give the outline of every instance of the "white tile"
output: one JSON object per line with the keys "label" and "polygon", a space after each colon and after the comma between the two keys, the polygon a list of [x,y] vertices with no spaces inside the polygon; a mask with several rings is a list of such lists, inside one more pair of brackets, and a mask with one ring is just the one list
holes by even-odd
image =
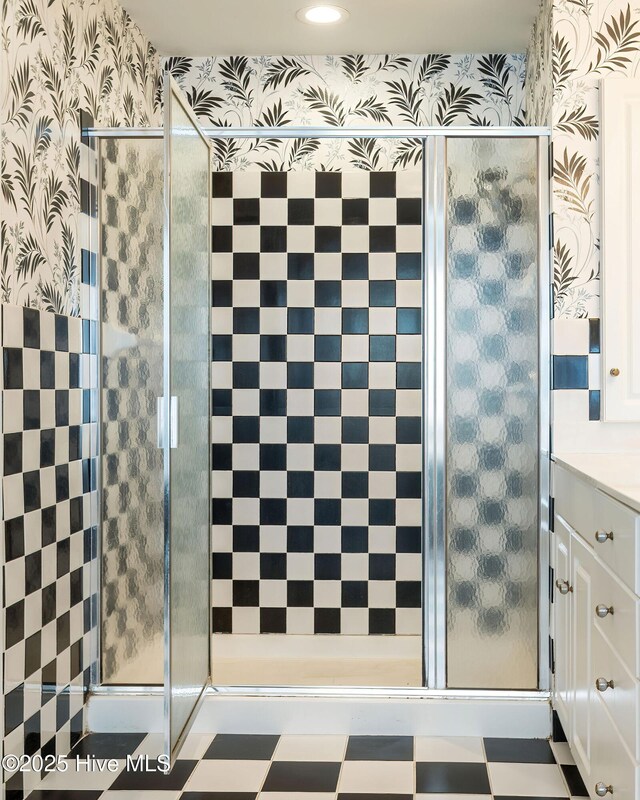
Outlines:
{"label": "white tile", "polygon": [[493,795],[518,796],[561,797],[566,796],[566,790],[560,768],[554,764],[537,764],[503,763],[492,762],[488,764],[489,777]]}
{"label": "white tile", "polygon": [[383,793],[402,793],[413,794],[415,781],[414,772],[414,765],[413,761],[399,762],[344,761],[337,790],[343,793],[349,792],[360,793],[370,792]]}
{"label": "white tile", "polygon": [[228,761],[221,759],[207,759],[200,762],[193,771],[184,788],[185,791],[211,791],[213,786],[217,792],[256,792],[262,785],[270,765],[270,761]]}
{"label": "white tile", "polygon": [[484,794],[480,795],[466,794],[437,794],[433,793],[425,794],[419,793],[415,795],[415,800],[486,800],[491,796]]}
{"label": "white tile", "polygon": [[342,276],[342,253],[316,253],[314,257],[314,275],[316,280],[339,280]]}
{"label": "white tile", "polygon": [[554,318],[552,325],[553,337],[553,353],[557,355],[586,355],[589,351],[589,323],[588,319],[580,319]]}
{"label": "white tile", "polygon": [[313,634],[314,630],[314,608],[295,608],[289,607],[287,610],[287,634]]}
{"label": "white tile", "polygon": [[322,800],[335,800],[336,796],[334,793],[300,792],[291,793],[289,792],[282,793],[278,792],[260,792],[258,796],[259,800],[295,800]]}
{"label": "white tile", "polygon": [[342,231],[342,253],[354,253],[368,252],[369,248],[369,227],[365,225],[350,225],[344,227]]}
{"label": "white tile", "polygon": [[2,343],[4,347],[13,347],[22,348],[24,343],[23,334],[23,312],[22,307],[6,304],[2,304],[2,316],[3,341]]}
{"label": "white tile", "polygon": [[301,735],[297,736],[283,735],[279,741],[273,757],[274,760],[297,761],[314,761],[337,762],[342,761],[346,750],[347,737],[339,735]]}
{"label": "white tile", "polygon": [[260,203],[260,225],[267,225],[286,226],[288,221],[288,206],[286,198],[261,198]]}
{"label": "white tile", "polygon": [[555,757],[557,764],[574,765],[575,761],[572,754],[568,742],[555,742],[551,741],[550,745]]}
{"label": "white tile", "polygon": [[[427,762],[458,762],[483,763],[485,759],[482,739],[478,737],[425,737],[417,736],[415,740],[415,760]],[[413,554],[413,558],[420,562],[420,554]]]}
{"label": "white tile", "polygon": [[601,354],[588,354],[588,385],[589,389],[596,390],[601,388],[602,381],[601,372]]}

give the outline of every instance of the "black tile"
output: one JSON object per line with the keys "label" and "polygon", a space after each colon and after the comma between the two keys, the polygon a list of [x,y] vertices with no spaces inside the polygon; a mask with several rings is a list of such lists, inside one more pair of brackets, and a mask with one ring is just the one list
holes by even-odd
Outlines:
{"label": "black tile", "polygon": [[339,172],[316,172],[316,197],[320,198],[341,197],[342,191],[342,174]]}
{"label": "black tile", "polygon": [[365,362],[347,362],[342,364],[342,389],[355,389],[368,388],[368,373],[369,365]]}
{"label": "black tile", "polygon": [[397,334],[420,334],[422,330],[422,316],[420,308],[398,308],[396,313],[397,315]]}
{"label": "black tile", "polygon": [[232,634],[232,608],[212,608],[212,633],[221,633]]}
{"label": "black tile", "polygon": [[233,197],[233,173],[229,172],[212,172],[212,197],[229,198]]}
{"label": "black tile", "polygon": [[263,525],[286,525],[287,517],[287,503],[286,499],[280,498],[262,498],[260,501],[260,523]]}
{"label": "black tile", "polygon": [[392,444],[377,444],[373,445],[369,445],[369,469],[373,471],[395,471],[396,467],[396,446]]}
{"label": "black tile", "polygon": [[229,525],[232,523],[232,498],[214,498],[212,500],[212,524]]}
{"label": "black tile", "polygon": [[126,759],[127,755],[132,755],[147,735],[143,733],[89,733],[80,740],[72,749],[69,754],[70,758],[80,757],[84,758],[91,756],[102,759]]}
{"label": "black tile", "polygon": [[315,307],[339,307],[341,304],[341,282],[337,280],[317,280],[315,283]]}
{"label": "black tile", "polygon": [[[248,607],[259,607],[259,580],[234,580],[232,587],[233,606]],[[205,758],[231,758],[235,756],[229,756],[211,755],[205,754]],[[236,758],[242,757],[247,758],[250,756],[243,756],[239,755]],[[211,746],[207,752],[211,751]]]}
{"label": "black tile", "polygon": [[409,736],[349,736],[345,760],[350,761],[413,761],[413,737]]}
{"label": "black tile", "polygon": [[398,444],[419,444],[421,441],[421,432],[422,422],[420,417],[398,417],[396,421],[396,440]]}
{"label": "black tile", "polygon": [[589,795],[578,769],[578,767],[574,765],[560,765],[571,796],[572,797],[588,797]]}
{"label": "black tile", "polygon": [[396,197],[396,173],[391,171],[370,172],[370,197]]}
{"label": "black tile", "polygon": [[369,556],[369,580],[395,580],[396,574],[396,555],[393,553],[371,553]]}
{"label": "black tile", "polygon": [[25,622],[24,615],[24,600],[21,600],[7,607],[5,613],[5,649],[8,649],[24,639],[24,634],[25,630],[24,626]]}
{"label": "black tile", "polygon": [[369,476],[367,472],[344,471],[341,477],[341,496],[344,498],[364,498],[368,497]]}
{"label": "black tile", "polygon": [[422,253],[398,253],[396,257],[396,278],[399,280],[419,280],[422,275]]}
{"label": "black tile", "polygon": [[257,198],[235,198],[233,201],[233,225],[260,225],[260,200]]}
{"label": "black tile", "polygon": [[24,555],[25,551],[24,528],[24,517],[19,517],[5,521],[5,555],[6,561],[11,561]]}
{"label": "black tile", "polygon": [[287,393],[285,389],[261,389],[259,397],[260,407],[260,416],[286,416],[287,406]]}
{"label": "black tile", "polygon": [[314,591],[314,585],[313,581],[289,580],[287,583],[287,607],[313,607]]}
{"label": "black tile", "polygon": [[500,738],[485,738],[484,742],[487,761],[494,762],[527,763],[554,764],[555,759],[549,743],[546,739],[522,739]]}
{"label": "black tile", "polygon": [[55,467],[56,502],[59,503],[69,499],[69,464],[62,464]]}
{"label": "black tile", "polygon": [[588,356],[561,355],[553,355],[553,389],[588,389]]}
{"label": "black tile", "polygon": [[314,362],[289,362],[287,365],[287,387],[294,389],[314,388]]}
{"label": "black tile", "polygon": [[286,444],[271,444],[268,443],[260,445],[259,458],[259,469],[266,471],[281,471],[286,470],[287,463],[286,448]]}
{"label": "black tile", "polygon": [[4,451],[3,455],[4,465],[4,476],[16,474],[22,472],[23,458],[23,434],[19,432],[4,435]]}
{"label": "black tile", "polygon": [[319,634],[340,634],[341,626],[340,608],[314,608],[314,633]]}
{"label": "black tile", "polygon": [[255,525],[233,525],[233,552],[259,552],[260,546],[259,526]]}
{"label": "black tile", "polygon": [[315,499],[314,504],[314,524],[321,526],[335,526],[341,524],[341,501],[338,499]]}
{"label": "black tile", "polygon": [[396,392],[392,389],[373,389],[369,391],[369,416],[394,416],[396,412]]}
{"label": "black tile", "polygon": [[552,740],[556,742],[567,742],[567,739],[558,715],[557,711],[553,710],[552,715]]}
{"label": "black tile", "polygon": [[285,307],[287,303],[287,285],[285,280],[260,280],[260,303],[261,307]]}
{"label": "black tile", "polygon": [[232,335],[213,334],[211,338],[212,346],[211,351],[212,357],[212,361],[232,361]]}
{"label": "black tile", "polygon": [[287,474],[287,497],[296,498],[308,498],[313,497],[314,489],[314,471],[289,471]]}
{"label": "black tile", "polygon": [[25,557],[25,593],[28,595],[41,588],[42,584],[42,551],[39,550],[29,554]]}
{"label": "black tile", "polygon": [[305,443],[313,443],[314,439],[314,419],[312,416],[306,417],[297,416],[299,417],[287,417],[287,442],[296,444]]}
{"label": "black tile", "polygon": [[287,527],[287,552],[313,552],[314,542],[314,531],[312,526],[307,526],[295,525]]}
{"label": "black tile", "polygon": [[40,324],[40,312],[35,309],[25,308],[23,310],[23,343],[25,348],[32,348],[39,349],[41,345]]}
{"label": "black tile", "polygon": [[314,225],[314,212],[315,204],[313,198],[296,198],[288,200],[288,225]]}
{"label": "black tile", "polygon": [[48,790],[35,790],[29,794],[30,800],[98,800],[103,795],[103,791],[85,790],[75,790],[71,791],[67,790],[50,789]]}
{"label": "black tile", "polygon": [[341,347],[342,341],[340,336],[336,335],[316,335],[314,341],[315,358],[316,362],[339,362],[341,359]]}
{"label": "black tile", "polygon": [[270,760],[274,752],[279,739],[279,735],[227,734],[217,734],[204,755],[203,759],[244,760]]}
{"label": "black tile", "polygon": [[81,282],[86,285],[95,286],[97,278],[97,254],[81,247]]}
{"label": "black tile", "polygon": [[261,361],[270,362],[280,362],[286,360],[286,349],[287,339],[286,335],[268,335],[264,334],[260,336],[260,357]]}
{"label": "black tile", "polygon": [[320,253],[339,253],[341,249],[341,238],[342,230],[340,226],[315,226],[315,252]]}
{"label": "black tile", "polygon": [[367,253],[344,253],[342,256],[342,280],[367,280],[369,274],[368,265],[369,259]]}
{"label": "black tile", "polygon": [[226,226],[212,225],[212,252],[227,252],[231,253],[233,250],[233,226]]}
{"label": "black tile", "polygon": [[23,355],[21,349],[5,347],[3,350],[4,387],[4,389],[23,389]]}
{"label": "black tile", "polygon": [[[109,790],[149,791],[153,790],[160,791],[182,790],[198,762],[196,760],[178,759],[168,774],[163,774],[159,772],[144,772],[122,771],[111,786]],[[156,761],[149,760],[149,768],[157,767]]]}
{"label": "black tile", "polygon": [[260,554],[260,578],[263,580],[286,580],[287,574],[287,553],[274,553],[268,552]]}
{"label": "black tile", "polygon": [[69,388],[80,388],[80,354],[76,353],[69,353]]}
{"label": "black tile", "polygon": [[370,226],[369,231],[369,247],[371,253],[382,252],[391,253],[396,251],[396,226]]}
{"label": "black tile", "polygon": [[420,553],[422,548],[422,529],[418,526],[399,526],[396,531],[396,553]]}
{"label": "black tile", "polygon": [[4,710],[5,718],[4,724],[5,726],[5,736],[24,722],[24,682],[8,692],[5,696],[5,706]]}
{"label": "black tile", "polygon": [[230,416],[232,412],[232,390],[228,389],[212,389],[212,415],[219,416]]}
{"label": "black tile", "polygon": [[420,362],[399,362],[396,368],[396,387],[399,389],[420,389],[422,384],[422,366]]}
{"label": "black tile", "polygon": [[62,390],[55,390],[55,421],[56,427],[69,426],[69,390]]}
{"label": "black tile", "polygon": [[480,763],[461,763],[433,762],[429,763],[417,762],[416,767],[416,792],[421,793],[487,794],[491,794],[486,764]]}
{"label": "black tile", "polygon": [[260,226],[260,251],[263,253],[286,253],[287,249],[287,226]]}
{"label": "black tile", "polygon": [[289,253],[287,257],[288,269],[288,280],[312,280],[314,277],[314,253]]}
{"label": "black tile", "polygon": [[[69,461],[76,461],[81,459],[82,455],[82,430],[80,426],[71,426],[68,431],[69,441]],[[41,431],[41,460],[42,458],[42,448],[43,440]]]}
{"label": "black tile", "polygon": [[422,586],[420,581],[398,581],[396,585],[396,606],[399,608],[420,608],[421,604]]}
{"label": "black tile", "polygon": [[589,421],[596,421],[601,419],[601,394],[600,390],[589,390]]}
{"label": "black tile", "polygon": [[259,378],[260,366],[258,362],[234,362],[232,368],[232,385],[234,389],[250,389],[259,387]]}
{"label": "black tile", "polygon": [[341,551],[344,553],[364,553],[368,552],[368,528],[365,526],[343,526],[341,530]]}
{"label": "black tile", "polygon": [[260,325],[260,308],[239,307],[233,309],[233,334],[248,334],[259,333]]}
{"label": "black tile", "polygon": [[422,202],[420,198],[399,198],[397,201],[397,225],[421,225],[422,221]]}
{"label": "black tile", "polygon": [[395,525],[396,517],[395,500],[391,499],[369,499],[369,525]]}
{"label": "black tile", "polygon": [[341,467],[341,446],[337,444],[316,444],[314,448],[314,469],[318,471],[339,471]]}
{"label": "black tile", "polygon": [[413,800],[413,795],[408,794],[386,793],[382,794],[374,793],[339,793],[337,796],[337,800]]}
{"label": "black tile", "polygon": [[68,317],[62,315],[56,314],[54,323],[55,329],[55,351],[69,351],[69,346]]}
{"label": "black tile", "polygon": [[601,348],[600,343],[600,318],[589,318],[589,353],[595,354],[600,353]]}
{"label": "black tile", "polygon": [[290,307],[287,311],[287,331],[291,334],[314,334],[314,308],[304,308]]}
{"label": "black tile", "polygon": [[422,490],[422,472],[396,472],[396,496],[399,498],[420,498]]}
{"label": "black tile", "polygon": [[[525,800],[567,800],[566,796],[560,797],[536,796],[531,796],[527,795]],[[506,796],[494,795],[494,800],[523,800],[523,796]]]}
{"label": "black tile", "polygon": [[341,410],[341,390],[314,390],[314,412],[315,416],[340,416]]}
{"label": "black tile", "polygon": [[341,608],[366,608],[368,605],[368,581],[355,581],[341,581]]}
{"label": "black tile", "polygon": [[369,440],[369,419],[366,417],[344,417],[342,420],[342,443],[355,443],[366,444]]}
{"label": "black tile", "polygon": [[259,253],[233,253],[233,278],[237,280],[254,280],[259,278]]}
{"label": "black tile", "polygon": [[259,471],[242,470],[233,472],[233,498],[242,498],[259,497],[260,483],[260,475]]}
{"label": "black tile", "polygon": [[52,351],[40,351],[40,388],[45,389],[51,389],[55,388],[55,353]]}
{"label": "black tile", "polygon": [[41,505],[40,482],[40,474],[39,470],[23,473],[24,513],[39,509]]}
{"label": "black tile", "polygon": [[286,608],[282,607],[271,608],[267,607],[261,607],[259,616],[260,634],[286,634]]}
{"label": "black tile", "polygon": [[396,633],[396,613],[394,608],[382,608],[380,609],[369,609],[369,622],[368,633],[371,635],[392,635]]}
{"label": "black tile", "polygon": [[262,788],[262,792],[335,792],[341,767],[341,763],[321,762],[297,762],[277,761],[272,763]]}
{"label": "black tile", "polygon": [[369,284],[369,302],[371,307],[391,307],[395,306],[396,298],[396,285],[394,280],[372,280]]}
{"label": "black tile", "polygon": [[382,361],[387,362],[394,361],[396,357],[396,341],[395,336],[387,335],[371,335],[369,341],[369,353],[371,361]]}
{"label": "black tile", "polygon": [[233,417],[232,427],[233,431],[233,443],[257,443],[259,440],[259,417],[250,417]]}
{"label": "black tile", "polygon": [[180,794],[180,800],[256,800],[257,795],[253,792],[218,792],[196,791],[187,791]]}
{"label": "black tile", "polygon": [[232,280],[212,280],[211,285],[212,291],[211,295],[212,307],[231,307],[233,304]]}
{"label": "black tile", "polygon": [[342,311],[342,334],[368,334],[369,328],[369,308],[344,308]]}
{"label": "black tile", "polygon": [[268,171],[261,173],[261,197],[266,198],[283,198],[287,196],[287,172]]}
{"label": "black tile", "polygon": [[342,204],[342,225],[368,225],[369,219],[369,201],[365,198],[358,198],[356,199],[343,199]]}

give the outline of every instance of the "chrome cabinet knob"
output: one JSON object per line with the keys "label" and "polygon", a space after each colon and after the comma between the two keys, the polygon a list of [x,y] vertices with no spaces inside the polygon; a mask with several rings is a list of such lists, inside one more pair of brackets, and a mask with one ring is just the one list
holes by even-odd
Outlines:
{"label": "chrome cabinet knob", "polygon": [[555,583],[556,587],[560,593],[560,594],[565,595],[573,591],[573,586],[572,588],[567,580],[563,580],[557,579]]}
{"label": "chrome cabinet knob", "polygon": [[596,607],[595,612],[598,617],[602,619],[606,618],[609,615],[613,615],[614,611],[613,606],[609,607],[604,604],[598,604]]}
{"label": "chrome cabinet knob", "polygon": [[605,692],[608,688],[614,689],[614,684],[613,680],[608,680],[602,677],[598,677],[595,682],[596,689],[600,692]]}
{"label": "chrome cabinet knob", "polygon": [[608,540],[613,540],[613,532],[609,532],[602,530],[598,530],[595,534],[595,538],[598,543],[604,543]]}
{"label": "chrome cabinet knob", "polygon": [[613,789],[612,785],[608,785],[603,782],[599,782],[595,784],[595,791],[596,795],[600,797],[604,797],[608,794],[613,794]]}

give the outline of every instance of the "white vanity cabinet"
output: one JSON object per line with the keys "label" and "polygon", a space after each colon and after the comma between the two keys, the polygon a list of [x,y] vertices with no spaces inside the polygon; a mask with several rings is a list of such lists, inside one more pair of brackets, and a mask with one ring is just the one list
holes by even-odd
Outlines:
{"label": "white vanity cabinet", "polygon": [[554,587],[552,610],[552,629],[555,663],[553,700],[582,776],[592,798],[611,796],[618,800],[637,800],[640,792],[639,772],[640,746],[640,655],[639,651],[640,593],[639,545],[640,541],[640,513],[614,498],[577,474],[556,464],[554,470],[554,531],[552,535],[552,560]]}

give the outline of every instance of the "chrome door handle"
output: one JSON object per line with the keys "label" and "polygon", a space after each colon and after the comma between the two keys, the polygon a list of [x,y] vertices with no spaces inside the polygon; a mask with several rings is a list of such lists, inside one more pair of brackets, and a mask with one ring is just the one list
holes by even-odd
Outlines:
{"label": "chrome door handle", "polygon": [[598,530],[595,534],[595,538],[597,542],[602,544],[609,540],[613,540],[613,532],[609,532],[602,530]]}
{"label": "chrome door handle", "polygon": [[596,783],[594,788],[596,795],[600,797],[604,797],[608,794],[613,794],[613,789],[612,785],[608,785],[603,782]]}
{"label": "chrome door handle", "polygon": [[595,612],[598,617],[602,619],[606,618],[609,615],[613,615],[614,611],[613,605],[610,607],[604,604],[598,604],[596,607]]}
{"label": "chrome door handle", "polygon": [[608,680],[602,677],[598,677],[595,682],[596,689],[600,692],[605,692],[608,688],[614,689],[614,684],[613,680]]}
{"label": "chrome door handle", "polygon": [[561,595],[565,595],[573,591],[573,587],[569,583],[567,580],[563,580],[557,579],[555,583],[556,587]]}

